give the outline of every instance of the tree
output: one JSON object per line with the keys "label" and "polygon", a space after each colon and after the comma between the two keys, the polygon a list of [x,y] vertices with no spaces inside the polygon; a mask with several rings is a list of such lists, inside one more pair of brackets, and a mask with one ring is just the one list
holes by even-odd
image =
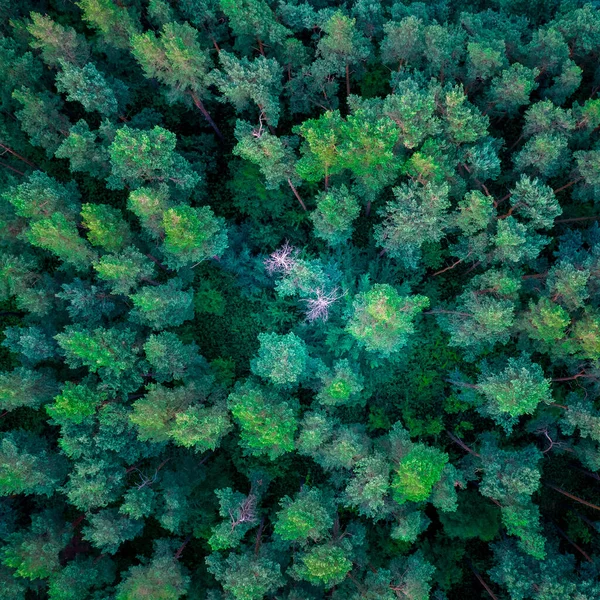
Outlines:
{"label": "tree", "polygon": [[313,222],[316,236],[323,239],[331,246],[336,246],[346,243],[352,235],[352,223],[359,216],[360,208],[355,196],[351,194],[346,186],[342,185],[338,188],[332,188],[326,192],[322,192],[317,196],[317,209],[310,214]]}
{"label": "tree", "polygon": [[58,423],[72,422],[76,424],[83,423],[87,418],[95,414],[98,407],[108,399],[107,394],[94,388],[91,384],[76,384],[68,381],[63,387],[60,393],[54,398],[54,402],[50,405],[46,406],[46,410],[51,417]]}
{"label": "tree", "polygon": [[290,572],[294,578],[305,580],[315,585],[323,585],[327,590],[335,585],[341,583],[352,568],[352,563],[349,556],[350,545],[343,540],[338,544],[332,543],[314,546],[306,551],[298,553]]}
{"label": "tree", "polygon": [[161,332],[158,334],[149,336],[143,347],[147,361],[151,365],[154,379],[160,382],[175,380],[197,379],[206,368],[206,362],[198,353],[198,346],[193,342],[185,345],[176,334],[169,332]]}
{"label": "tree", "polygon": [[83,537],[90,542],[103,553],[115,554],[122,543],[135,538],[140,534],[143,528],[143,523],[128,518],[120,515],[116,509],[104,509],[89,517],[89,523],[83,529]]}
{"label": "tree", "polygon": [[[32,370],[24,367],[20,367],[12,371],[6,372],[0,372],[0,411],[11,411],[21,407],[38,408],[51,400],[57,391],[57,384],[53,377],[52,372],[45,372],[41,370]],[[8,338],[2,345],[7,345]]]}
{"label": "tree", "polygon": [[274,527],[275,534],[283,540],[288,542],[295,543],[305,546],[311,542],[318,542],[322,540],[333,526],[334,522],[332,514],[333,507],[330,499],[326,498],[318,488],[303,488],[293,500],[287,496],[280,500],[281,510],[278,511]]}
{"label": "tree", "polygon": [[138,187],[154,183],[171,183],[177,188],[184,190],[190,190],[198,183],[199,177],[193,170],[189,162],[179,154],[175,152],[176,140],[175,134],[158,126],[148,131],[129,127],[125,125],[116,132],[115,138],[110,147],[111,174],[108,180],[110,189],[122,189],[126,186]]}
{"label": "tree", "polygon": [[235,108],[237,112],[247,109],[251,101],[258,107],[260,118],[264,120],[269,126],[275,128],[278,124],[280,112],[279,99],[281,92],[281,67],[276,59],[270,59],[260,56],[252,61],[245,57],[239,59],[226,51],[222,51],[218,54],[222,70],[216,70],[210,73],[210,82],[214,84],[224,96],[219,101],[229,101]]}
{"label": "tree", "polygon": [[89,23],[91,27],[99,31],[108,43],[120,49],[127,49],[132,35],[139,29],[139,24],[127,8],[123,5],[112,0],[81,0],[77,4],[81,9],[83,13],[83,19]]}
{"label": "tree", "polygon": [[302,377],[305,371],[308,359],[308,353],[305,344],[302,339],[292,333],[286,335],[270,334],[263,333],[259,335],[260,346],[257,358],[253,359],[251,367],[253,373],[271,381],[275,385],[287,386],[296,384]]}
{"label": "tree", "polygon": [[82,207],[81,213],[82,219],[82,224],[87,230],[87,237],[89,242],[94,246],[99,246],[109,252],[117,252],[125,247],[129,243],[131,235],[128,225],[123,219],[122,212],[108,205],[86,203]]}
{"label": "tree", "polygon": [[110,329],[99,327],[93,330],[75,325],[70,325],[54,337],[64,354],[66,363],[72,368],[87,367],[92,374],[98,372],[105,384],[118,386],[127,384],[136,389],[140,383],[139,359],[137,355],[140,349],[136,346],[136,332],[128,328],[119,329],[114,327]]}
{"label": "tree", "polygon": [[227,236],[224,226],[224,219],[215,216],[210,207],[193,208],[185,205],[167,209],[163,215],[163,225],[165,234],[164,247],[168,266],[175,269],[185,266],[190,266],[194,263],[198,263],[211,257],[220,256],[225,250],[227,246]]}
{"label": "tree", "polygon": [[207,76],[209,68],[209,55],[197,42],[197,31],[187,23],[182,24],[173,22],[164,24],[159,38],[154,32],[146,32],[142,34],[134,34],[131,40],[131,50],[147,77],[157,79],[169,88],[167,96],[171,102],[182,101],[189,97],[200,111],[220,139],[224,137],[201,101],[207,94]]}
{"label": "tree", "polygon": [[347,484],[344,494],[345,504],[356,507],[359,513],[376,521],[384,517],[388,511],[387,497],[389,490],[389,481],[390,467],[383,455],[375,454],[357,461],[353,471],[353,476]]}
{"label": "tree", "polygon": [[297,164],[297,171],[300,177],[310,182],[318,182],[325,178],[325,188],[328,188],[329,178],[333,175],[341,173],[345,167],[341,161],[339,147],[343,138],[342,134],[343,122],[339,111],[328,111],[316,119],[305,120],[301,125],[294,128],[294,133],[301,135],[305,140],[301,147],[302,155]]}
{"label": "tree", "polygon": [[67,101],[80,102],[87,112],[97,111],[103,116],[110,117],[118,113],[119,103],[116,94],[106,79],[96,68],[93,63],[88,63],[82,68],[60,59],[61,69],[56,78],[56,90],[66,94]]}
{"label": "tree", "polygon": [[247,551],[240,553],[230,553],[225,560],[215,552],[205,559],[209,570],[221,584],[224,590],[237,600],[258,600],[275,591],[282,586],[284,582],[279,564],[265,556],[258,555],[254,552]]}
{"label": "tree", "polygon": [[114,136],[114,128],[112,124],[105,120],[97,131],[91,131],[87,122],[82,119],[70,128],[68,135],[60,144],[53,155],[57,158],[69,159],[71,171],[87,173],[91,176],[100,179],[106,179],[110,173],[110,167],[108,147]]}
{"label": "tree", "polygon": [[422,185],[412,182],[393,189],[395,200],[386,202],[386,207],[382,210],[383,224],[376,226],[375,235],[378,242],[391,257],[400,259],[408,266],[415,267],[419,256],[420,247],[425,243],[439,241],[444,235],[443,223],[450,205],[448,197],[449,188],[447,184],[434,184]]}
{"label": "tree", "polygon": [[381,53],[383,62],[392,65],[396,67],[400,67],[406,64],[415,67],[420,66],[425,49],[425,42],[423,21],[415,16],[411,15],[404,18],[398,21],[389,21],[383,25],[383,30],[385,34],[384,38],[381,44]]}
{"label": "tree", "polygon": [[33,580],[47,578],[60,569],[59,554],[67,544],[69,535],[60,514],[55,511],[49,510],[32,515],[31,526],[23,531],[13,533],[8,539],[8,544],[3,548],[2,563],[7,566],[15,569],[18,576]]}
{"label": "tree", "polygon": [[186,570],[178,561],[168,543],[164,544],[157,543],[153,557],[147,564],[132,566],[127,570],[123,579],[117,587],[115,600],[135,600],[139,598],[148,597],[158,600],[177,600],[186,594],[190,583],[190,577],[186,574]]}
{"label": "tree", "polygon": [[46,91],[37,94],[26,86],[14,91],[12,97],[22,105],[22,109],[15,113],[21,124],[22,129],[29,135],[30,143],[45,149],[48,157],[52,157],[68,133],[70,124],[67,118],[61,113],[62,105],[61,98]]}
{"label": "tree", "polygon": [[530,69],[515,61],[509,68],[505,69],[501,72],[500,76],[494,79],[489,91],[489,105],[494,107],[495,111],[502,112],[512,116],[522,106],[529,104],[531,93],[537,89],[538,85],[536,79],[540,73],[539,68]]}
{"label": "tree", "polygon": [[409,335],[415,331],[413,321],[417,314],[429,305],[429,299],[421,295],[409,296],[401,296],[396,289],[387,284],[375,284],[368,291],[359,293],[354,299],[352,306],[352,313],[346,329],[349,334],[362,346],[369,352],[374,352],[386,357],[399,350],[408,343]]}
{"label": "tree", "polygon": [[235,135],[238,142],[234,148],[233,153],[258,166],[265,179],[266,189],[279,189],[282,183],[287,183],[304,210],[306,207],[296,188],[300,180],[295,170],[296,158],[293,149],[292,138],[275,136],[268,132],[263,126],[261,122],[258,128],[253,128],[248,122],[237,120],[235,130]]}
{"label": "tree", "polygon": [[260,54],[265,56],[265,45],[269,46],[281,44],[291,32],[277,21],[275,15],[265,0],[219,0],[219,6],[228,19],[229,25],[239,42],[248,46],[250,41],[256,41]]}
{"label": "tree", "polygon": [[420,502],[426,500],[429,496],[435,483],[441,478],[443,469],[449,459],[448,455],[436,448],[427,446],[423,444],[414,444],[408,453],[403,457],[393,473],[391,487],[393,497],[400,505],[407,501]]}
{"label": "tree", "polygon": [[[129,294],[132,289],[136,288],[143,282],[151,283],[155,274],[155,265],[148,257],[140,252],[132,245],[119,252],[103,255],[92,265],[98,278],[107,284],[113,294]],[[120,247],[125,238],[116,239],[116,245]],[[114,240],[108,241],[108,238],[100,238],[112,245]]]}
{"label": "tree", "polygon": [[51,496],[59,485],[63,482],[67,471],[67,462],[64,457],[52,451],[45,439],[24,430],[14,430],[3,434],[0,443],[0,496],[25,493]]}
{"label": "tree", "polygon": [[320,26],[325,34],[317,45],[318,56],[325,62],[330,71],[339,76],[345,76],[346,82],[346,94],[350,96],[350,68],[368,59],[371,52],[367,40],[356,28],[356,19],[352,19],[337,10]]}
{"label": "tree", "polygon": [[80,196],[77,186],[73,180],[64,185],[41,171],[34,171],[25,182],[11,188],[6,192],[2,194],[2,198],[13,206],[17,215],[35,221],[48,218],[58,212],[68,217],[73,217],[80,211]]}
{"label": "tree", "polygon": [[258,456],[267,455],[270,460],[275,459],[286,452],[293,450],[294,444],[294,434],[297,428],[295,401],[282,401],[280,396],[252,382],[248,381],[239,386],[229,395],[227,403],[233,417],[240,427],[242,445],[248,454]]}
{"label": "tree", "polygon": [[317,374],[319,381],[319,390],[316,398],[322,405],[331,406],[361,404],[366,400],[362,393],[364,389],[364,379],[355,365],[353,365],[346,359],[342,359],[334,362],[333,366],[330,368],[324,366],[318,369]]}
{"label": "tree", "polygon": [[[55,355],[56,346],[50,334],[39,326],[31,326],[27,327],[7,327],[4,332],[5,339],[1,344],[13,352],[21,354],[20,359],[23,364],[32,365],[53,358]],[[34,380],[37,378],[35,372],[31,370],[30,375],[22,375],[23,388],[32,387],[24,382],[31,376]],[[48,384],[51,386],[52,377],[48,375]],[[35,397],[37,394],[33,392],[34,385],[30,391]],[[15,385],[17,389],[21,385]]]}
{"label": "tree", "polygon": [[81,67],[85,65],[89,56],[89,49],[84,37],[76,32],[72,27],[65,27],[48,16],[34,12],[30,12],[31,21],[27,26],[27,30],[33,39],[29,42],[30,46],[36,49],[40,49],[43,60],[48,66],[56,68],[60,65],[60,60]]}
{"label": "tree", "polygon": [[91,263],[96,259],[96,255],[89,245],[87,241],[80,237],[75,223],[60,213],[55,213],[51,216],[37,221],[31,224],[26,234],[28,241],[33,245],[53,253],[63,262],[72,265],[76,268],[82,270],[88,269]]}
{"label": "tree", "polygon": [[182,290],[183,282],[178,278],[168,280],[167,284],[152,286],[142,286],[139,291],[129,294],[133,307],[130,316],[131,320],[151,327],[156,330],[180,325],[188,320],[193,319],[194,311],[192,290]]}
{"label": "tree", "polygon": [[81,558],[79,555],[58,572],[53,574],[48,581],[48,595],[51,600],[78,600],[83,590],[87,592],[101,589],[106,585],[112,583],[115,577],[115,565],[108,557],[100,558]]}

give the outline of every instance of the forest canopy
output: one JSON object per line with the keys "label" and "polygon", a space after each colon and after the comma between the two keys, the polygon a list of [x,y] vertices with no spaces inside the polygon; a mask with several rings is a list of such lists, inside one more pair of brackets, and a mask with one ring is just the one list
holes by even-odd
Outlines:
{"label": "forest canopy", "polygon": [[598,600],[600,592],[600,6],[592,0],[0,0],[0,595],[3,600],[467,600]]}

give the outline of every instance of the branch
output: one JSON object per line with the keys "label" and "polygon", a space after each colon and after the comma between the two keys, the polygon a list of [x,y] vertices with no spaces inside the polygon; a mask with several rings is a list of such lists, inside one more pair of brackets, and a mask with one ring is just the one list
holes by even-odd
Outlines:
{"label": "branch", "polygon": [[558,492],[563,495],[572,499],[582,504],[600,511],[600,506],[595,505],[584,500],[551,484],[545,483],[546,486]]}

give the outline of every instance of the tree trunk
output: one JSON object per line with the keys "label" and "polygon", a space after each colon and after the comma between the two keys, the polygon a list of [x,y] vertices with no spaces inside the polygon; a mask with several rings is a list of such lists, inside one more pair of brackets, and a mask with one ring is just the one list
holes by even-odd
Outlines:
{"label": "tree trunk", "polygon": [[351,95],[350,94],[350,80],[349,65],[350,64],[346,63],[345,74],[346,72],[346,88],[347,96]]}
{"label": "tree trunk", "polygon": [[288,178],[287,181],[297,200],[298,200],[302,207],[304,211],[308,211],[304,203],[296,189],[292,182],[290,178]]}
{"label": "tree trunk", "polygon": [[192,93],[191,96],[195,105],[202,113],[204,117],[211,126],[221,141],[225,140],[224,139],[222,134],[210,115],[204,106],[202,102],[196,95]]}

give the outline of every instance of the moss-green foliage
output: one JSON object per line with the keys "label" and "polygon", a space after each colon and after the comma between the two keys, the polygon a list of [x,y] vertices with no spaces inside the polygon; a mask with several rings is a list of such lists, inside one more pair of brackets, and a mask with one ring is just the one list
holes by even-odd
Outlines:
{"label": "moss-green foliage", "polygon": [[600,228],[597,223],[600,188],[600,13],[590,0],[446,0],[439,2],[351,0],[89,0],[40,2],[0,0],[0,596],[9,600],[200,600],[429,600],[493,597],[504,600],[600,599],[597,568],[600,453]]}

